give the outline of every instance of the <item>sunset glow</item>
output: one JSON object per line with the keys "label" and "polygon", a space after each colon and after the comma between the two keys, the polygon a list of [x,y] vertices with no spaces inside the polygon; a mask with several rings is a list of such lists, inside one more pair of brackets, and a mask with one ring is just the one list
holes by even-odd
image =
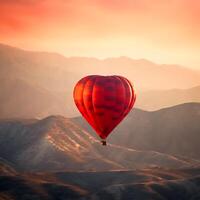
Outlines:
{"label": "sunset glow", "polygon": [[60,53],[66,56],[82,56],[103,58],[117,56],[128,56],[134,58],[145,58],[160,63],[176,63],[200,69],[200,1],[196,0],[128,0],[124,1],[116,0],[39,0],[0,0],[0,42],[22,48],[31,50],[44,51],[51,51]]}

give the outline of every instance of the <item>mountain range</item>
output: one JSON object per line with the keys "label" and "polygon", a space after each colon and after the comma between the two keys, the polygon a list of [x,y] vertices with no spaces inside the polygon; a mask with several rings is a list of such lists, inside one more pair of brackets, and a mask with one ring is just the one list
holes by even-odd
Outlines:
{"label": "mountain range", "polygon": [[[200,104],[194,103],[190,103],[151,112],[135,109],[129,114],[127,118],[112,134],[108,141],[108,146],[102,146],[100,142],[94,133],[88,126],[83,119],[79,117],[73,118],[67,118],[60,116],[51,116],[40,120],[36,119],[5,119],[0,121],[0,199],[16,200],[23,199],[39,199],[50,200],[75,199],[84,200],[89,199],[97,200],[101,199],[108,200],[122,199],[151,200],[186,200],[190,199],[194,200],[198,200],[200,196],[200,160],[198,154],[199,128],[197,125],[199,118]],[[156,151],[156,147],[162,148],[160,152]],[[183,145],[183,141],[186,148],[182,149]],[[191,121],[186,122],[191,117]]]}
{"label": "mountain range", "polygon": [[59,116],[51,116],[41,120],[35,119],[1,120],[0,125],[0,144],[1,148],[0,157],[1,157],[14,165],[16,169],[24,171],[30,171],[75,170],[86,170],[131,169],[150,166],[168,167],[173,168],[195,166],[199,164],[199,134],[200,104],[194,103],[189,103],[152,112],[143,111],[135,108],[128,116],[113,132],[108,140],[108,146],[102,148],[99,140],[94,132],[88,124],[81,118],[77,117],[72,119]]}
{"label": "mountain range", "polygon": [[200,85],[200,71],[196,71],[188,68],[177,65],[171,65],[157,64],[147,60],[143,59],[136,60],[126,57],[109,58],[101,60],[96,58],[74,57],[65,57],[56,53],[40,52],[35,52],[27,51],[1,44],[0,47],[1,76],[6,77],[15,77],[24,79],[40,85],[47,89],[58,91],[63,91],[67,92],[71,84],[76,82],[82,77],[89,74],[104,74],[108,75],[113,74],[123,75],[130,79],[138,90],[145,89],[149,90],[158,89],[173,89],[175,88],[184,89]]}
{"label": "mountain range", "polygon": [[99,140],[90,133],[86,131],[80,126],[74,123],[73,120],[58,116],[52,116],[41,120],[27,120],[1,121],[0,126],[0,144],[1,148],[0,157],[1,157],[14,165],[16,170],[25,171],[43,171],[78,170],[82,170],[86,171],[91,170],[100,171],[105,170],[128,169],[132,169],[150,166],[169,167],[173,168],[194,166],[198,164],[198,161],[180,159],[170,155],[161,153],[154,151],[142,151],[113,144],[109,144],[105,148],[101,145]]}
{"label": "mountain range", "polygon": [[[134,109],[118,126],[112,133],[112,134],[108,139],[109,142],[122,146],[139,150],[152,151],[156,151],[172,155],[179,156],[186,158],[200,159],[200,148],[199,144],[200,138],[200,128],[199,124],[200,118],[200,103],[186,103],[179,105],[175,106],[158,110],[159,111],[146,111],[138,109]],[[83,127],[90,132],[95,133],[88,124],[82,117],[78,117],[74,119],[76,123]]]}
{"label": "mountain range", "polygon": [[[76,57],[68,58],[55,53],[28,51],[0,44],[0,79],[1,83],[0,90],[0,200],[54,200],[73,199],[84,200],[88,199],[95,200],[130,199],[141,200],[200,200],[200,153],[199,138],[200,128],[199,124],[200,118],[200,72],[176,65],[160,65],[144,59],[136,60],[126,57],[111,58],[103,59]],[[116,74],[128,77],[134,84],[137,95],[136,106],[114,130],[107,140],[107,146],[102,146],[100,140],[94,131],[80,115],[74,105],[72,97],[73,87],[80,78],[90,74],[100,74],[105,75]]]}
{"label": "mountain range", "polygon": [[148,110],[156,110],[164,107],[168,107],[188,102],[200,102],[200,98],[198,94],[200,93],[200,72],[176,65],[160,65],[144,59],[136,60],[127,57],[109,58],[102,60],[94,58],[73,57],[69,58],[63,56],[56,53],[26,51],[16,48],[1,44],[0,47],[0,79],[1,83],[0,98],[0,118],[11,118],[15,117],[28,118],[43,118],[52,115],[63,115],[67,117],[77,116],[79,114],[73,103],[72,93],[74,86],[78,80],[84,76],[91,74],[100,74],[105,75],[116,74],[128,77],[134,84],[137,95],[136,107]]}

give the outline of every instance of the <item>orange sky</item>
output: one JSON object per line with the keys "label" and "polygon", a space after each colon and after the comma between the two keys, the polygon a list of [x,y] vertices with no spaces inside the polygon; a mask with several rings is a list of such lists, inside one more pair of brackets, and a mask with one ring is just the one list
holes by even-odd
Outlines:
{"label": "orange sky", "polygon": [[200,69],[200,0],[101,0],[0,0],[0,42],[27,49],[50,51],[58,52],[68,56],[92,56],[101,58],[115,56],[129,56],[133,58],[145,58],[160,63],[176,63]]}

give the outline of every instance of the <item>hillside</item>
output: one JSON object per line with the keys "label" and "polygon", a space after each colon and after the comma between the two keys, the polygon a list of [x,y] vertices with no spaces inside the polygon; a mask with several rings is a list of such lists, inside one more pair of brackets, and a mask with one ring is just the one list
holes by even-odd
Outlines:
{"label": "hillside", "polygon": [[199,199],[200,191],[200,181],[199,176],[200,172],[200,168],[190,168],[175,170],[160,168],[147,168],[149,169],[117,171],[97,172],[67,172],[45,173],[28,173],[15,176],[0,176],[0,199],[16,200],[21,199],[32,199],[55,200],[69,199],[84,200],[88,199],[97,200],[101,199],[108,200],[124,199],[147,200],[178,200]]}
{"label": "hillside", "polygon": [[123,147],[117,145],[109,144],[106,147],[101,145],[99,141],[94,136],[77,125],[72,120],[59,116],[54,116],[39,120],[5,120],[0,122],[0,144],[1,148],[0,157],[4,158],[14,165],[15,165],[17,170],[28,171],[81,170],[87,171],[92,170],[99,171],[103,170],[124,169],[132,169],[151,166],[170,167],[172,168],[187,167],[198,164],[197,162],[179,159],[173,156],[153,151],[141,151]]}
{"label": "hillside", "polygon": [[0,176],[3,175],[1,176],[10,175],[16,175],[17,173],[14,166],[10,163],[4,159],[2,158],[0,158]]}
{"label": "hillside", "polygon": [[[108,137],[108,141],[115,144],[139,150],[152,151],[156,151],[164,153],[178,156],[191,159],[200,159],[200,148],[199,144],[200,138],[200,128],[199,124],[200,118],[200,103],[188,103],[176,106],[163,109],[157,111],[151,112],[135,109],[128,115],[112,133],[110,137]],[[73,120],[81,126],[87,130],[94,133],[87,123],[81,118],[74,118]]]}

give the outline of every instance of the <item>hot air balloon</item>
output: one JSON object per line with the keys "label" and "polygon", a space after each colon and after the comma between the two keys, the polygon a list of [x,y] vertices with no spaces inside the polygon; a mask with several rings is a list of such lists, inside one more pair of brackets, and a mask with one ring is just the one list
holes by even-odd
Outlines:
{"label": "hot air balloon", "polygon": [[135,92],[131,83],[127,78],[120,76],[109,76],[91,75],[83,78],[75,85],[73,95],[75,103],[78,109],[82,115],[93,128],[102,140],[102,144],[106,146],[106,138],[112,131],[124,118],[129,112],[132,108],[135,102],[136,98]]}

